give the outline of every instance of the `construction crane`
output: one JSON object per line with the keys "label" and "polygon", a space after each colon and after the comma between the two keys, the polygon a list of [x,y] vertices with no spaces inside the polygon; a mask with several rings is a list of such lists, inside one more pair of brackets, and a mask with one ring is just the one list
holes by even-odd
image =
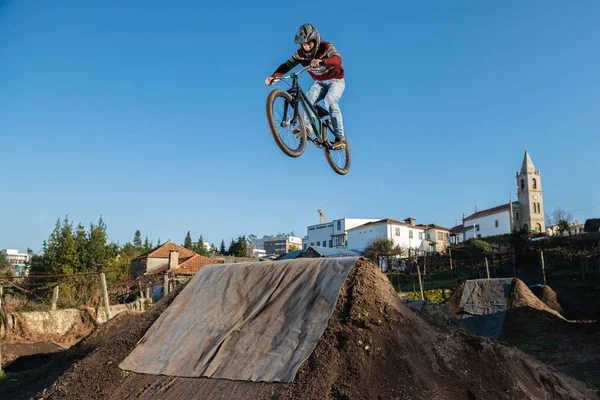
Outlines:
{"label": "construction crane", "polygon": [[328,221],[324,214],[322,209],[318,209],[319,214],[320,218],[320,224],[323,224],[324,222],[328,222]]}

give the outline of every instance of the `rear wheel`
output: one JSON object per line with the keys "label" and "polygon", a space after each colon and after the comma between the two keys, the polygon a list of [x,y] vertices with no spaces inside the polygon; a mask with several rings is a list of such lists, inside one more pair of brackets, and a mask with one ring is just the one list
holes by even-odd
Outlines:
{"label": "rear wheel", "polygon": [[[266,108],[267,119],[273,138],[280,149],[287,155],[291,157],[299,157],[304,153],[306,146],[306,133],[304,125],[304,121],[301,114],[297,113],[296,121],[291,121],[294,116],[294,110],[291,104],[292,100],[292,96],[286,91],[282,89],[275,89],[269,95],[267,99]],[[295,128],[300,130],[296,133],[292,133]]]}
{"label": "rear wheel", "polygon": [[[351,155],[349,143],[346,136],[346,144],[344,148],[338,149],[330,149],[326,146],[323,147],[324,153],[327,161],[330,166],[337,174],[344,175],[348,173],[350,169],[351,165]],[[331,131],[327,128],[326,133],[328,142],[335,142],[335,137]]]}

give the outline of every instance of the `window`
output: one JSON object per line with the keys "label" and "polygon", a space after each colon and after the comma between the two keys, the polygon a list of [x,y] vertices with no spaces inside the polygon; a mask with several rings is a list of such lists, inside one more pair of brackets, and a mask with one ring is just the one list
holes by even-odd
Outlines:
{"label": "window", "polygon": [[443,234],[442,232],[438,232],[437,235],[437,240],[441,240],[439,241],[443,240]]}
{"label": "window", "polygon": [[524,190],[525,186],[524,179],[521,179],[520,184],[521,190]]}
{"label": "window", "polygon": [[413,231],[411,230],[409,230],[409,238],[413,238]]}
{"label": "window", "polygon": [[318,248],[319,247],[321,246],[321,242],[319,240],[317,243]]}
{"label": "window", "polygon": [[337,230],[341,230],[341,221],[337,221]]}
{"label": "window", "polygon": [[327,241],[323,241],[323,247],[327,247]]}
{"label": "window", "polygon": [[428,231],[426,234],[426,238],[427,240],[431,240],[431,235]]}
{"label": "window", "polygon": [[519,212],[516,212],[516,220],[519,220]]}
{"label": "window", "polygon": [[477,234],[477,238],[481,238],[482,237],[481,234]]}
{"label": "window", "polygon": [[499,221],[497,220],[495,220],[495,227],[498,228],[499,226]]}
{"label": "window", "polygon": [[533,189],[537,189],[537,182],[535,178],[533,178],[532,183],[532,187]]}
{"label": "window", "polygon": [[312,243],[309,245],[314,246],[314,242],[310,242]]}
{"label": "window", "polygon": [[476,231],[479,232],[480,231],[480,227],[479,224],[476,224],[475,227],[476,227]]}
{"label": "window", "polygon": [[419,232],[419,236],[418,234],[419,239],[421,239],[422,241],[423,237],[423,232]]}
{"label": "window", "polygon": [[537,203],[538,213],[541,213],[541,210],[540,203]]}
{"label": "window", "polygon": [[395,230],[395,236],[400,236],[400,233],[401,231],[399,227],[396,227]]}
{"label": "window", "polygon": [[329,246],[330,248],[333,247],[333,240],[329,240]]}

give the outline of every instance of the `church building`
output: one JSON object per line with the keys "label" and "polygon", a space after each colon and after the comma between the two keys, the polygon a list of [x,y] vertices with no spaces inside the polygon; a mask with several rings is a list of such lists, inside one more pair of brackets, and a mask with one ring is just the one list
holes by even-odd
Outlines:
{"label": "church building", "polygon": [[544,210],[541,177],[541,171],[536,169],[527,150],[524,156],[520,172],[516,173],[516,202],[512,198],[512,190],[508,203],[480,211],[478,210],[473,214],[463,218],[463,223],[451,229],[451,242],[456,243],[475,237],[481,237],[505,234],[515,230],[524,229],[528,231],[545,232]]}

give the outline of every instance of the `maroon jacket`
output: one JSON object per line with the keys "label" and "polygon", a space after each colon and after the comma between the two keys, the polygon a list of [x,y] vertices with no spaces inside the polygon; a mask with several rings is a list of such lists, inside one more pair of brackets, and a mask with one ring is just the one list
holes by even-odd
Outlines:
{"label": "maroon jacket", "polygon": [[[316,68],[310,68],[307,70],[314,80],[320,81],[332,79],[340,79],[344,78],[344,71],[341,58],[334,46],[330,43],[325,41],[321,41],[315,59],[322,59],[323,63]],[[301,46],[286,62],[280,65],[271,77],[280,77],[288,72],[297,65],[300,64],[304,67],[310,65],[311,58],[309,54],[304,51]]]}

